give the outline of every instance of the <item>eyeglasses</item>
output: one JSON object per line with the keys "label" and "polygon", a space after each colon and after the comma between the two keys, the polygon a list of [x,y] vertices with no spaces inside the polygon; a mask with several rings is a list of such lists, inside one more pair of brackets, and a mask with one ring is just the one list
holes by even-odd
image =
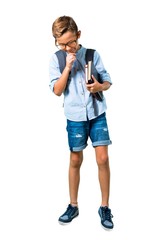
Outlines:
{"label": "eyeglasses", "polygon": [[75,47],[76,42],[77,44],[77,39],[75,40],[67,42],[69,43],[63,44],[64,43],[56,44],[56,45],[58,49],[64,49],[67,47],[65,46],[71,47]]}

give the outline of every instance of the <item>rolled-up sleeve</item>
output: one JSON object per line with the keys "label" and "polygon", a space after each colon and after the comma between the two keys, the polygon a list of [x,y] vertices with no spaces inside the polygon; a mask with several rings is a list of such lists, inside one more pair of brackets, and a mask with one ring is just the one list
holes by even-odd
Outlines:
{"label": "rolled-up sleeve", "polygon": [[97,70],[100,75],[101,80],[104,81],[108,81],[111,85],[112,83],[111,78],[109,73],[107,71],[103,64],[102,60],[98,52],[96,51],[95,50],[94,59],[94,64]]}
{"label": "rolled-up sleeve", "polygon": [[53,54],[50,59],[49,64],[49,80],[50,78],[49,86],[51,90],[52,91],[53,91],[55,82],[59,79],[61,75],[58,62],[57,56],[54,54]]}

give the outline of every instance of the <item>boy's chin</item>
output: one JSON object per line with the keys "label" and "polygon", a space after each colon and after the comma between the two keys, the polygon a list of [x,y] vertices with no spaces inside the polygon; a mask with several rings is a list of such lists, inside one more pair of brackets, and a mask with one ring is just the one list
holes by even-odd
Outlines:
{"label": "boy's chin", "polygon": [[68,53],[76,53],[77,49],[72,49],[69,51],[66,52]]}

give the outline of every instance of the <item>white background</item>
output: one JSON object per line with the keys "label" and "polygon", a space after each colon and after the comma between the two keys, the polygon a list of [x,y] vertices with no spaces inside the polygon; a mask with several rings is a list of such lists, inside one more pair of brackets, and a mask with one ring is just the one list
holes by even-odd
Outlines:
{"label": "white background", "polygon": [[[79,240],[86,239],[130,240],[141,239],[160,239],[159,227],[160,203],[159,190],[159,169],[160,153],[159,148],[160,126],[159,104],[160,56],[160,47],[159,24],[160,20],[158,0],[147,1],[137,0],[131,1],[127,0],[93,1],[83,2],[70,0],[66,1],[40,0],[12,1],[2,0],[0,6],[0,123],[0,240],[26,240],[75,239]],[[100,54],[113,82],[111,89],[105,93],[108,106],[107,114],[111,138],[113,143],[109,148],[111,172],[111,185],[110,204],[114,217],[115,228],[112,232],[107,232],[101,228],[98,210],[101,199],[97,174],[97,168],[92,147],[90,143],[84,153],[84,160],[81,171],[81,180],[79,192],[79,198],[80,216],[69,225],[64,227],[59,225],[57,220],[67,207],[68,201],[68,173],[69,155],[66,131],[66,124],[62,106],[63,98],[56,97],[49,89],[49,79],[48,66],[51,55],[55,50],[51,29],[53,21],[61,15],[69,15],[74,18],[82,32],[80,42],[83,46],[97,49]]]}

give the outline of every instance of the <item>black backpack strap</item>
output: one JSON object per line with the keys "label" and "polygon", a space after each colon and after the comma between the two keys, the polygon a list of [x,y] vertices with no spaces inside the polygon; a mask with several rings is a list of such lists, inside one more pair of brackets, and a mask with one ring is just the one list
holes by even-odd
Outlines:
{"label": "black backpack strap", "polygon": [[62,73],[66,65],[66,52],[62,50],[60,50],[56,52],[55,53],[58,59],[60,70],[61,74]]}
{"label": "black backpack strap", "polygon": [[88,63],[88,61],[92,61],[93,63],[93,58],[95,50],[93,49],[86,49],[85,60],[87,65]]}
{"label": "black backpack strap", "polygon": [[[86,49],[86,53],[85,58],[86,64],[88,64],[88,61],[92,61],[92,62],[94,65],[93,60],[95,49]],[[98,76],[97,80],[101,83],[102,83],[100,76],[100,75],[97,71]]]}
{"label": "black backpack strap", "polygon": [[[88,61],[92,61],[93,64],[93,60],[95,49],[87,49],[86,51],[85,60],[87,65],[88,63]],[[93,94],[94,98],[95,98],[100,101],[104,100],[103,99],[103,92],[101,91],[99,92],[95,92],[97,93]],[[102,82],[100,76],[100,75],[97,71],[97,79],[101,84]]]}

